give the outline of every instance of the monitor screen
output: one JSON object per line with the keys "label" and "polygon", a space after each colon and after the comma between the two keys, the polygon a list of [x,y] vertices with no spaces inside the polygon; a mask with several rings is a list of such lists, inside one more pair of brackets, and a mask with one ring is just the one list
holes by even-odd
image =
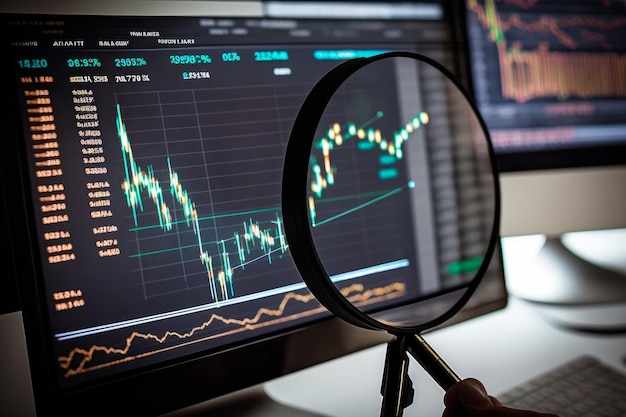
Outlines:
{"label": "monitor screen", "polygon": [[[347,9],[326,9],[323,15],[277,3],[266,9],[266,16],[156,16],[88,14],[4,14],[2,23],[9,40],[5,50],[13,73],[2,87],[11,101],[10,118],[2,167],[14,256],[20,260],[17,270],[36,406],[41,415],[91,415],[141,409],[147,414],[159,414],[238,390],[385,340],[386,335],[353,329],[332,319],[307,290],[291,260],[281,217],[280,196],[283,155],[294,117],[310,88],[325,72],[346,59],[392,50],[414,50],[441,62],[466,82],[465,46],[454,31],[459,15],[439,2],[424,2],[395,8],[388,4],[368,4],[356,18],[350,18]],[[445,262],[461,241],[474,238],[470,213],[441,197],[446,191],[435,188],[426,202],[432,209],[432,222],[458,219],[436,236],[431,258],[417,260],[416,239],[401,222],[388,222],[386,238],[402,237],[408,258],[396,266],[398,279],[410,282],[434,279],[421,271],[435,271],[438,290],[459,274]],[[500,261],[497,256],[480,290],[456,321],[504,306],[505,297]],[[384,94],[402,105],[395,71],[386,74]],[[431,88],[422,99],[444,107],[449,105],[442,93]],[[454,154],[441,159],[441,151],[431,162],[454,171]],[[334,334],[352,332],[347,345],[332,346]],[[308,343],[325,346],[313,355],[298,350]],[[421,296],[417,288],[396,302]],[[389,297],[381,297],[380,306],[394,306]]]}
{"label": "monitor screen", "polygon": [[626,69],[625,60],[626,8],[622,2],[585,1],[564,5],[560,1],[516,2],[489,0],[465,0],[467,35],[470,49],[473,89],[478,106],[489,127],[502,174],[503,203],[502,235],[507,236],[534,234],[538,233],[556,236],[566,232],[626,227],[626,197],[623,186],[626,176],[626,127],[623,115],[626,107]]}
{"label": "monitor screen", "polygon": [[[626,155],[615,150],[623,150],[626,142],[626,126],[622,111],[626,107],[625,58],[626,11],[622,3],[580,2],[564,8],[561,2],[508,2],[467,0],[467,18],[474,91],[481,113],[490,127],[493,144],[500,155],[500,170],[507,171],[603,164],[624,163]],[[584,158],[572,152],[585,150]]]}

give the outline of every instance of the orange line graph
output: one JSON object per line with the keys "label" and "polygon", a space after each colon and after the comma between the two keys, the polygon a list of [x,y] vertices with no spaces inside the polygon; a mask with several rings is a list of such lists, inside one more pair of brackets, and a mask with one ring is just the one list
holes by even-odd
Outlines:
{"label": "orange line graph", "polygon": [[[212,314],[206,321],[186,332],[167,331],[160,335],[133,331],[126,339],[123,347],[117,347],[94,345],[88,348],[74,348],[65,356],[59,356],[58,361],[59,365],[64,371],[65,378],[124,363],[198,343],[264,327],[295,320],[324,312],[325,308],[318,304],[314,307],[298,313],[285,316],[285,310],[288,304],[295,301],[304,304],[316,300],[311,293],[303,295],[291,292],[285,295],[276,309],[260,308],[253,317],[241,319],[227,318],[218,314]],[[406,291],[405,285],[401,283],[394,283],[383,287],[367,290],[360,284],[356,283],[340,290],[342,294],[356,305],[362,305],[375,303],[404,295]],[[141,341],[155,342],[155,347],[138,354],[131,354],[131,347]],[[236,326],[231,329],[203,336],[199,335],[202,331],[207,330],[215,323]],[[173,340],[179,342],[165,347],[166,343]],[[91,363],[96,360],[98,355],[98,363]]]}

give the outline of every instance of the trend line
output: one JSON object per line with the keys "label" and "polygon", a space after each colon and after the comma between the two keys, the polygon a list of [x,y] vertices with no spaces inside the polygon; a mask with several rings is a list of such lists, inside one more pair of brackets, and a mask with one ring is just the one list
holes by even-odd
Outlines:
{"label": "trend line", "polygon": [[313,224],[313,227],[317,227],[334,220],[364,208],[382,200],[396,194],[400,192],[405,188],[399,187],[375,198],[343,212],[335,215],[317,223]]}
{"label": "trend line", "polygon": [[[233,280],[234,270],[239,268],[244,269],[246,264],[266,257],[271,264],[273,253],[279,252],[284,254],[288,248],[282,225],[282,220],[277,213],[275,219],[271,221],[272,228],[262,228],[257,221],[250,218],[242,223],[241,233],[235,230],[232,238],[211,242],[217,246],[217,257],[221,267],[215,267],[213,258],[205,248],[201,234],[198,215],[195,204],[182,184],[178,174],[172,168],[169,156],[167,160],[170,191],[172,198],[182,209],[186,225],[192,229],[195,235],[200,260],[206,271],[212,298],[216,301],[228,299],[234,295]],[[143,193],[147,194],[155,206],[160,228],[165,232],[170,232],[174,225],[170,208],[165,199],[163,189],[151,164],[144,170],[136,161],[127,131],[121,115],[121,107],[117,105],[116,127],[120,140],[125,172],[125,178],[122,184],[128,206],[132,209],[135,226],[138,226],[138,211],[144,212]],[[225,244],[233,243],[240,264],[232,266],[231,255]],[[254,254],[260,251],[261,256]],[[252,261],[247,258],[253,256]]]}

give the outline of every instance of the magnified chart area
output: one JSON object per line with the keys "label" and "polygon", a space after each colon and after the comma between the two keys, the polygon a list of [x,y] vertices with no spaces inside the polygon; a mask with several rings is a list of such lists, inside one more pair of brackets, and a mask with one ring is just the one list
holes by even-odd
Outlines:
{"label": "magnified chart area", "polygon": [[[493,199],[482,199],[493,191],[486,136],[482,134],[471,107],[449,79],[435,68],[414,58],[394,57],[372,62],[352,74],[335,92],[324,109],[310,150],[307,196],[311,232],[320,261],[339,290],[346,282],[375,283],[387,289],[384,295],[388,301],[400,296],[410,300],[429,297],[438,292],[463,284],[478,268],[484,259],[493,212]],[[373,308],[359,298],[346,297],[361,309]],[[389,91],[402,91],[400,101],[391,98]],[[457,226],[468,231],[469,235],[458,234]]]}
{"label": "magnified chart area", "polygon": [[[618,2],[586,1],[566,8],[559,2],[481,0],[467,0],[469,34],[472,45],[472,62],[477,100],[488,124],[494,129],[493,143],[500,151],[557,145],[609,142],[618,140],[624,127],[618,109],[623,107],[626,96],[626,45],[624,41],[626,33],[626,20],[622,4]],[[549,128],[558,124],[559,128]]]}

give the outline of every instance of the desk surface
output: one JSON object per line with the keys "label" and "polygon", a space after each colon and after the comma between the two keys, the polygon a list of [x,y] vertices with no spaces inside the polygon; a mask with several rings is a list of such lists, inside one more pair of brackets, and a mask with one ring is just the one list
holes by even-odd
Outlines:
{"label": "desk surface", "polygon": [[[555,327],[541,317],[533,306],[521,300],[511,298],[509,304],[505,309],[425,335],[427,340],[461,378],[472,377],[480,379],[492,395],[496,395],[526,380],[582,354],[590,354],[625,372],[626,334],[595,334],[575,332]],[[278,379],[266,384],[266,390],[271,397],[280,402],[330,416],[363,417],[379,415],[381,398],[379,392],[385,352],[385,346],[379,346]],[[415,396],[414,403],[405,410],[404,416],[441,416],[443,409],[443,392],[416,363],[412,361],[409,373],[414,384]]]}

